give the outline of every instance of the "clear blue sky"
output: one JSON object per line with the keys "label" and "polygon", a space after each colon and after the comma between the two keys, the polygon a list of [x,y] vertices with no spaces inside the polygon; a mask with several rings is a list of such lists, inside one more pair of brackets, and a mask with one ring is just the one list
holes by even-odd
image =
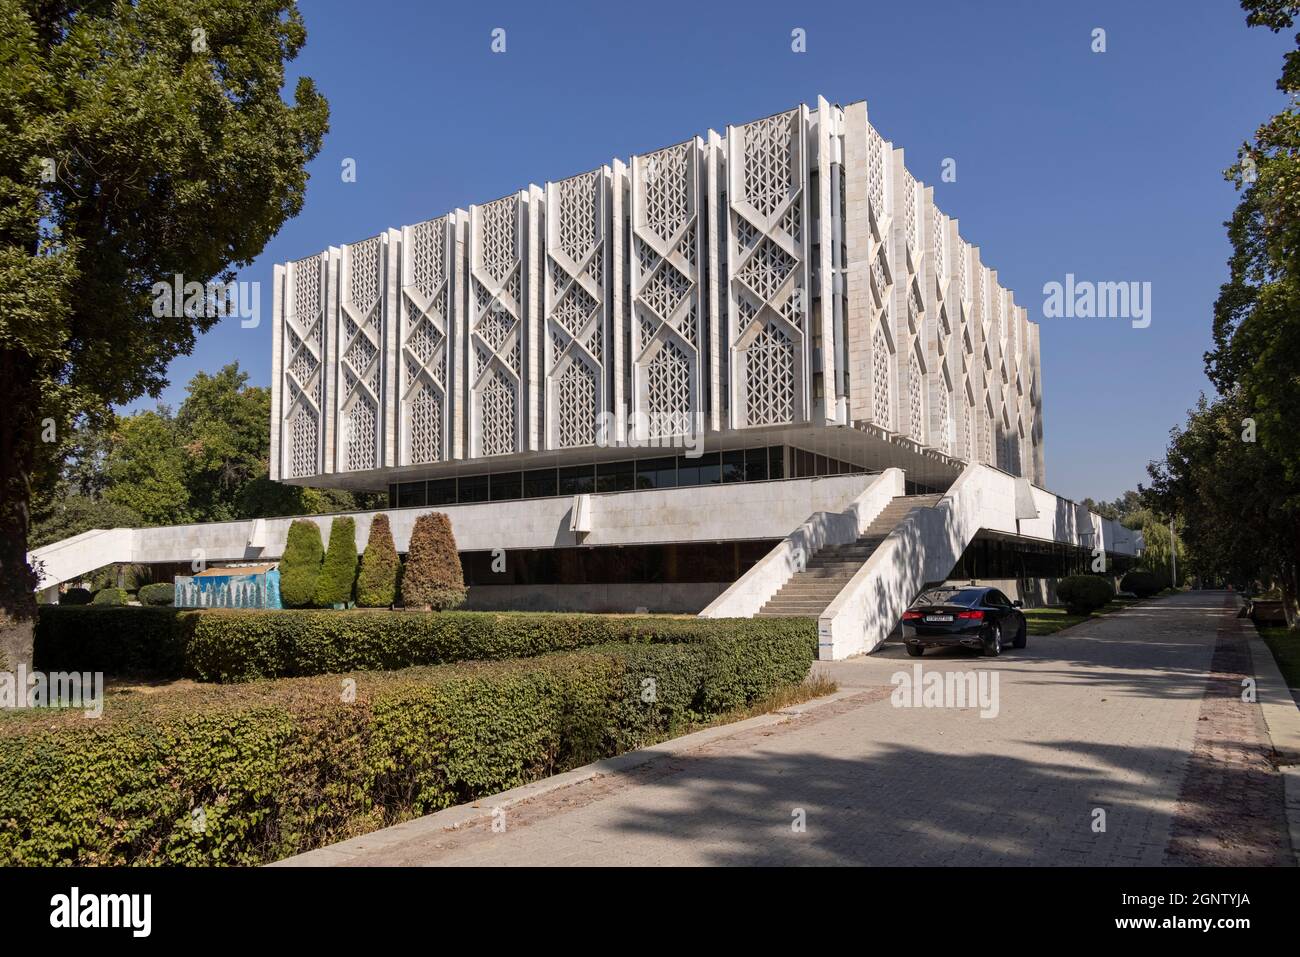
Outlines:
{"label": "clear blue sky", "polygon": [[[306,0],[308,43],[291,70],[312,76],[331,103],[331,130],[312,169],[305,207],[239,278],[263,283],[263,322],[256,330],[227,319],[172,365],[164,401],[177,404],[190,377],[238,359],[257,385],[270,381],[270,294],[272,265],[515,190],[815,99],[846,103],[866,98],[873,125],[905,151],[909,169],[936,188],[936,200],[1041,325],[1048,487],[1072,497],[1111,498],[1145,479],[1145,467],[1203,388],[1202,353],[1209,347],[1211,311],[1229,251],[1222,226],[1237,198],[1222,174],[1242,141],[1283,102],[1274,85],[1291,38],[1246,26],[1241,9],[1227,0],[1164,2],[848,2],[460,3]],[[1151,327],[1135,330],[1125,321],[1042,319],[1043,284],[1069,274],[1096,281],[1150,281],[1153,289]],[[807,54],[790,52],[790,34],[796,26],[807,30]],[[348,156],[357,162],[357,182],[342,183],[339,164]],[[507,53],[490,52],[490,31],[506,29]],[[1107,53],[1090,52],[1093,28],[1106,29]],[[957,182],[939,182],[944,158],[957,160]]]}

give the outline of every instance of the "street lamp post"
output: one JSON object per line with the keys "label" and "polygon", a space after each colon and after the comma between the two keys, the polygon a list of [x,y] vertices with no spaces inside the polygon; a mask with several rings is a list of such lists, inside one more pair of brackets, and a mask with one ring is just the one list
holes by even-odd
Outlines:
{"label": "street lamp post", "polygon": [[1176,543],[1174,525],[1172,517],[1169,523],[1169,527],[1171,538],[1171,550],[1170,554],[1171,570],[1171,588],[1177,588],[1176,559]]}

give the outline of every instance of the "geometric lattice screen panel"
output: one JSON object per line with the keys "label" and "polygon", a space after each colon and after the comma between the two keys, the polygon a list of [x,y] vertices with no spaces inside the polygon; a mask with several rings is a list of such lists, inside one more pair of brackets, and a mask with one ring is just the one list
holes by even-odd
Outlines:
{"label": "geometric lattice screen panel", "polygon": [[702,424],[701,389],[705,302],[702,293],[703,226],[700,209],[701,142],[692,140],[632,159],[631,259],[632,319],[630,326],[633,390],[642,419],[637,424],[639,438],[656,438],[697,432]]}
{"label": "geometric lattice screen panel", "polygon": [[[451,465],[488,457],[590,449],[607,437],[619,444],[672,444],[675,437],[720,432],[752,428],[840,421],[877,436],[882,428],[957,458],[982,459],[1042,480],[1042,395],[1038,331],[982,258],[903,163],[902,152],[870,126],[863,103],[841,108],[819,100],[815,111],[803,106],[564,178],[275,267],[272,476],[292,482],[346,486],[374,488],[390,479],[376,470],[398,467],[393,482],[444,476]],[[617,437],[603,436],[602,417],[608,413],[631,428]]]}
{"label": "geometric lattice screen panel", "polygon": [[610,248],[607,233],[608,191],[607,172],[603,169],[548,184],[546,196],[546,243],[545,322],[546,442],[548,448],[571,448],[596,444],[598,413],[605,410],[604,388],[609,321],[607,304],[610,300],[608,257]]}
{"label": "geometric lattice screen panel", "polygon": [[361,471],[378,467],[381,460],[381,357],[384,347],[383,276],[386,265],[387,236],[381,235],[342,248],[337,325],[337,338],[339,362],[338,429],[336,437],[336,452],[339,471]]}
{"label": "geometric lattice screen panel", "polygon": [[317,255],[291,263],[286,271],[286,283],[282,349],[283,365],[281,433],[282,437],[281,474],[288,478],[303,478],[320,473],[324,414],[324,360],[327,263],[324,255]]}
{"label": "geometric lattice screen panel", "polygon": [[525,280],[523,273],[524,215],[522,199],[517,193],[471,209],[470,235],[469,376],[472,415],[471,457],[500,455],[520,451],[523,407]]}
{"label": "geometric lattice screen panel", "polygon": [[449,431],[446,427],[452,354],[454,237],[450,216],[446,216],[402,229],[402,256],[398,370],[400,377],[398,399],[400,442],[398,461],[404,465],[446,461]]}
{"label": "geometric lattice screen panel", "polygon": [[807,418],[806,384],[809,282],[806,247],[807,114],[804,107],[728,130],[728,285],[731,370],[732,423],[736,428],[799,422]]}

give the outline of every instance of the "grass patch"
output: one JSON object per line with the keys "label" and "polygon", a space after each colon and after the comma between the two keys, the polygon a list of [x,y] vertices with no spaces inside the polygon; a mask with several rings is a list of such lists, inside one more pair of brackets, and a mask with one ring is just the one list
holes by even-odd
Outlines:
{"label": "grass patch", "polygon": [[1131,606],[1137,603],[1137,599],[1126,597],[1116,597],[1104,607],[1086,616],[1068,614],[1063,607],[1028,608],[1023,610],[1026,620],[1029,636],[1038,636],[1049,635],[1089,620],[1094,619]]}
{"label": "grass patch", "polygon": [[800,684],[783,686],[746,706],[733,709],[711,720],[691,727],[691,731],[728,724],[792,707],[840,690],[837,682],[823,675],[812,675]]}
{"label": "grass patch", "polygon": [[1300,635],[1284,626],[1257,627],[1258,632],[1272,653],[1286,682],[1290,688],[1300,688]]}

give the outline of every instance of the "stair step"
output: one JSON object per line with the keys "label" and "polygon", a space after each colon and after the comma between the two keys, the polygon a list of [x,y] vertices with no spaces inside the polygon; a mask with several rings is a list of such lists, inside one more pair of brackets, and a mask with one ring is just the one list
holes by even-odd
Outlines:
{"label": "stair step", "polygon": [[816,552],[803,569],[792,576],[758,612],[758,617],[819,617],[888,536],[913,509],[933,505],[942,495],[900,496],[888,503],[856,541],[826,546]]}

